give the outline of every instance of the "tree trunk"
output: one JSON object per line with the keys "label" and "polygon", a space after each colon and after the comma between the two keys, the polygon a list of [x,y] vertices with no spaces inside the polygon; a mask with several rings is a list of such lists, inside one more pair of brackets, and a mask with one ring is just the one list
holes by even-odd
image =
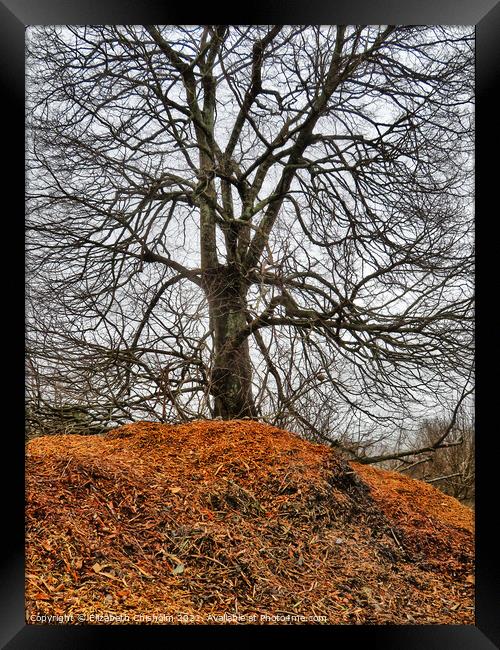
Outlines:
{"label": "tree trunk", "polygon": [[234,336],[246,326],[246,298],[247,286],[238,273],[226,266],[220,266],[216,269],[207,270],[204,275],[204,284],[209,304],[210,322],[214,337],[214,350],[210,390],[214,400],[214,417],[221,417],[227,419],[246,417],[256,417],[256,411],[252,393],[252,371],[247,338],[239,345],[233,345]]}

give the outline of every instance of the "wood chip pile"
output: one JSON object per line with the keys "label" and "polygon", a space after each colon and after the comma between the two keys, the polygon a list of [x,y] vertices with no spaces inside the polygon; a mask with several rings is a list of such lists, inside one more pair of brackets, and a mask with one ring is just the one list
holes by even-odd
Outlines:
{"label": "wood chip pile", "polygon": [[328,446],[310,443],[289,432],[251,420],[227,421],[200,421],[174,426],[143,422],[123,426],[103,436],[58,435],[35,438],[27,444],[26,483],[26,614],[28,623],[161,624],[474,624],[473,511],[429,485],[398,474],[344,461]]}

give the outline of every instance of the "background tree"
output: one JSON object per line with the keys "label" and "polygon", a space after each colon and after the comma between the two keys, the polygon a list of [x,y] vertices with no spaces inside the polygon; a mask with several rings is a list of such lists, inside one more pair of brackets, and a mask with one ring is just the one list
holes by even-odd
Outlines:
{"label": "background tree", "polygon": [[339,437],[372,421],[380,432],[448,401],[470,384],[472,357],[472,154],[473,30],[458,27],[354,26],[308,27],[280,26],[71,26],[28,29],[28,355],[35,363],[42,400],[49,404],[64,383],[65,399],[117,423],[132,418],[185,419],[198,416],[263,417],[319,438]]}
{"label": "background tree", "polygon": [[[431,483],[446,493],[464,502],[468,505],[474,506],[475,500],[475,443],[474,420],[473,414],[467,414],[462,412],[457,422],[452,435],[448,435],[447,431],[449,423],[440,418],[429,419],[422,422],[417,434],[411,441],[421,449],[427,449],[416,456],[409,456],[393,462],[389,465],[390,469],[406,473],[410,476]],[[446,444],[434,448],[435,444],[445,434]]]}

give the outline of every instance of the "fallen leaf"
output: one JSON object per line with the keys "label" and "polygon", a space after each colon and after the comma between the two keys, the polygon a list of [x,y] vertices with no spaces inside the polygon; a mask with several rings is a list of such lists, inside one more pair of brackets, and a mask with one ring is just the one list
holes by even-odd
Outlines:
{"label": "fallen leaf", "polygon": [[185,568],[183,564],[178,564],[172,571],[173,574],[176,575],[181,574],[184,572]]}

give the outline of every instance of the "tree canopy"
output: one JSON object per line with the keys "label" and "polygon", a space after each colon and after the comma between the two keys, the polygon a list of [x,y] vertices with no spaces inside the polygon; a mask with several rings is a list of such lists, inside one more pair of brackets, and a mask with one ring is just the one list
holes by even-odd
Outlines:
{"label": "tree canopy", "polygon": [[28,395],[37,405],[74,404],[88,408],[97,419],[122,422],[139,417],[167,420],[201,417],[263,417],[272,422],[328,438],[358,431],[360,423],[400,425],[404,418],[462,398],[470,388],[473,352],[473,217],[472,202],[474,51],[473,28],[436,26],[105,26],[31,26],[27,37],[28,188],[27,213]]}

